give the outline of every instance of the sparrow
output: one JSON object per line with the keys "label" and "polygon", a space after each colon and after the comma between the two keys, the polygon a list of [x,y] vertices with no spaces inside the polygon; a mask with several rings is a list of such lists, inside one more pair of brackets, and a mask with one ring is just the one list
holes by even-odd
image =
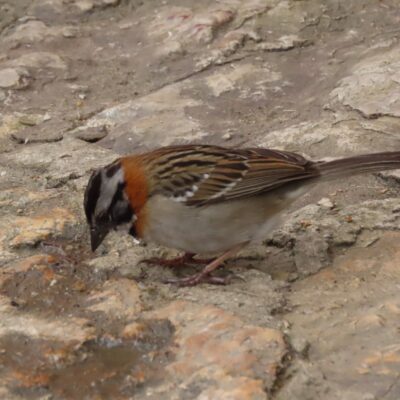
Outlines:
{"label": "sparrow", "polygon": [[[172,260],[163,260],[164,265],[178,265],[192,262],[207,263],[202,271],[188,277],[167,281],[182,286],[191,286],[203,282],[226,284],[224,279],[210,274],[218,267],[250,242],[259,239],[279,225],[283,213],[291,203],[307,192],[318,182],[352,176],[356,174],[400,168],[400,151],[360,155],[328,161],[311,161],[296,153],[262,148],[233,149],[210,145],[180,145],[160,148],[149,152],[122,157],[92,173],[84,195],[84,208],[90,231],[91,247],[94,252],[112,229],[123,229],[133,237],[183,251],[185,256]],[[212,260],[200,260],[193,257],[199,254],[214,255]]]}

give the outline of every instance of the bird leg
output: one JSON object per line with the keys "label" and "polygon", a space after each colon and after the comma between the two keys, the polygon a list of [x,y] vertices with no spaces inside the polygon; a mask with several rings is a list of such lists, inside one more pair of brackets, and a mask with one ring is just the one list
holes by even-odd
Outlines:
{"label": "bird leg", "polygon": [[226,278],[211,276],[211,272],[218,268],[225,260],[231,257],[237,253],[241,249],[249,242],[245,242],[235,246],[218,257],[205,266],[203,270],[200,272],[185,278],[169,279],[165,281],[167,283],[176,284],[179,286],[194,286],[202,282],[214,284],[218,284],[223,285],[227,283],[227,279]]}
{"label": "bird leg", "polygon": [[155,257],[143,260],[141,261],[147,264],[154,265],[159,265],[165,267],[173,268],[178,267],[182,267],[189,264],[209,264],[214,259],[198,259],[194,258],[195,254],[186,252],[182,256],[171,259],[166,259]]}

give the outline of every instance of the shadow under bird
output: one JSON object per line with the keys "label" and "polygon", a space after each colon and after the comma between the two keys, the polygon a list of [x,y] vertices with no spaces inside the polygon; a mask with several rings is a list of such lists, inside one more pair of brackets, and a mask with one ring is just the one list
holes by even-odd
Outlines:
{"label": "shadow under bird", "polygon": [[400,152],[388,152],[360,155],[329,161],[311,161],[295,153],[261,148],[234,149],[208,145],[185,145],[160,148],[146,153],[121,157],[110,164],[93,172],[86,189],[84,199],[84,208],[91,235],[91,247],[94,252],[111,229],[124,229],[133,237],[183,251],[184,256],[171,260],[157,260],[162,265],[179,265],[189,262],[205,262],[193,257],[198,254],[217,255],[206,264],[202,271],[185,278],[168,280],[183,286],[191,286],[203,282],[224,284],[225,280],[210,273],[250,242],[261,238],[279,225],[283,211],[295,200],[309,191],[311,187],[319,182],[366,173],[400,168]]}

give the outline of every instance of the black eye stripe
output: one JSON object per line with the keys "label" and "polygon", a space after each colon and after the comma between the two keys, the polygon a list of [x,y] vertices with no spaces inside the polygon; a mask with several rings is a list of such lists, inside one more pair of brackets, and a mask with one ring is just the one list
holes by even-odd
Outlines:
{"label": "black eye stripe", "polygon": [[111,210],[118,201],[123,200],[123,190],[125,186],[125,183],[123,182],[119,183],[118,182],[117,190],[116,190],[111,202],[110,207],[109,205],[109,210]]}
{"label": "black eye stripe", "polygon": [[120,169],[121,165],[119,161],[115,162],[114,163],[107,167],[106,172],[106,176],[109,178],[113,177],[118,170]]}
{"label": "black eye stripe", "polygon": [[114,224],[119,224],[128,222],[132,220],[133,215],[133,211],[128,201],[124,198],[123,194],[123,190],[125,186],[124,182],[119,183],[108,210],[108,214],[112,220]]}
{"label": "black eye stripe", "polygon": [[96,204],[100,194],[102,179],[100,171],[95,171],[90,178],[85,192],[84,199],[84,207],[87,220],[90,223],[92,215],[93,215],[96,207]]}

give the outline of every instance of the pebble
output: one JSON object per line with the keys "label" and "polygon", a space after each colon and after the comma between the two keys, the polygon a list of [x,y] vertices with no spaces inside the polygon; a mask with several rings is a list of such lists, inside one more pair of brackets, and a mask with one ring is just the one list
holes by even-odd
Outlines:
{"label": "pebble", "polygon": [[86,12],[91,10],[94,8],[94,4],[92,1],[88,0],[81,0],[75,2],[75,6],[79,8],[81,10],[79,11]]}
{"label": "pebble", "polygon": [[310,344],[308,340],[302,337],[295,337],[293,338],[292,339],[291,344],[294,350],[299,354],[305,357],[306,357],[310,347]]}
{"label": "pebble", "polygon": [[16,27],[13,33],[6,37],[6,40],[13,42],[17,44],[30,43],[37,41],[41,41],[50,34],[49,28],[42,21],[36,20],[19,20],[21,24]]}
{"label": "pebble", "polygon": [[90,128],[83,130],[77,131],[75,135],[73,135],[77,138],[91,143],[96,142],[102,139],[107,136],[108,132],[106,126],[101,126],[103,127],[96,127]]}
{"label": "pebble", "polygon": [[68,87],[71,89],[72,93],[86,93],[89,91],[89,87],[87,85],[82,85],[73,83],[68,85]]}
{"label": "pebble", "polygon": [[63,37],[68,38],[73,38],[77,36],[77,29],[73,27],[69,26],[62,28],[62,33]]}
{"label": "pebble", "polygon": [[319,200],[317,204],[321,206],[322,207],[330,209],[334,208],[334,204],[332,202],[329,198],[323,198]]}
{"label": "pebble", "polygon": [[46,69],[48,68],[65,70],[67,69],[67,65],[63,59],[58,55],[50,52],[42,51],[37,52],[26,52],[19,57],[9,62],[10,65],[20,71],[26,71],[24,67],[38,69]]}
{"label": "pebble", "polygon": [[19,118],[19,123],[23,125],[29,126],[33,126],[37,125],[38,121],[39,120],[35,117],[37,116],[24,115]]}
{"label": "pebble", "polygon": [[54,237],[63,234],[72,226],[77,224],[77,218],[70,210],[63,208],[55,208],[51,210],[46,210],[46,213],[34,216],[24,217],[19,217],[15,218],[10,226],[15,235],[9,243],[10,247],[16,248],[20,247],[33,246],[49,237]]}
{"label": "pebble", "polygon": [[29,83],[28,79],[29,75],[28,71],[23,68],[6,68],[1,70],[0,71],[0,88],[9,89],[21,89],[27,87]]}
{"label": "pebble", "polygon": [[120,0],[104,0],[102,1],[104,5],[109,6],[107,5],[115,6],[119,4]]}
{"label": "pebble", "polygon": [[23,123],[28,127],[26,128],[12,133],[11,136],[16,142],[21,144],[36,143],[56,142],[63,139],[63,134],[62,130],[56,130],[58,129],[50,130],[46,130],[41,127],[43,126],[38,127],[33,124]]}

